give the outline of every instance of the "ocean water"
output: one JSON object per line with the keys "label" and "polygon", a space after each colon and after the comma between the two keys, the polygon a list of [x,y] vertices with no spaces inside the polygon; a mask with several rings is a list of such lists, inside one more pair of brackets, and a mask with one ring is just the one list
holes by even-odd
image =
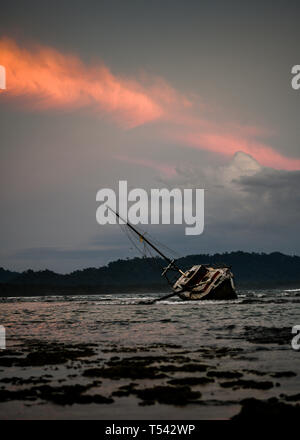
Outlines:
{"label": "ocean water", "polygon": [[[88,410],[86,405],[76,405],[64,407],[58,411],[54,405],[47,409],[49,405],[27,406],[17,402],[0,403],[0,416],[10,418],[15,416],[20,418],[41,417],[50,414],[54,417],[81,417],[110,418],[117,413],[111,410],[116,404],[118,409],[117,416],[123,418],[180,417],[226,418],[237,412],[239,400],[251,396],[262,399],[283,394],[290,395],[300,393],[300,352],[291,347],[293,325],[300,325],[300,289],[270,289],[266,290],[242,290],[238,292],[238,299],[230,301],[185,302],[174,298],[154,304],[150,302],[161,294],[121,294],[0,298],[0,325],[5,326],[7,349],[13,349],[34,340],[49,342],[95,344],[103,358],[109,359],[112,351],[119,356],[126,355],[126,351],[143,349],[170,357],[177,353],[183,353],[209,361],[222,371],[255,371],[254,376],[244,373],[249,378],[265,380],[268,373],[293,372],[293,377],[273,378],[274,386],[271,390],[237,390],[215,386],[201,389],[203,405],[180,407],[157,404],[151,407],[141,407],[133,398],[121,399],[112,405],[93,406]],[[12,370],[1,367],[0,374],[4,377],[12,376]],[[225,347],[224,356],[214,356],[215,351]],[[33,366],[27,374],[36,374]],[[22,370],[13,368],[14,376]]]}
{"label": "ocean water", "polygon": [[[127,345],[157,343],[176,343],[194,349],[200,346],[218,343],[235,346],[248,346],[249,344],[243,336],[247,326],[256,326],[282,328],[300,324],[300,289],[244,290],[239,292],[238,299],[230,301],[219,301],[187,302],[174,298],[154,304],[150,302],[164,294],[111,294],[101,295],[28,297],[16,297],[0,298],[0,324],[5,326],[8,346],[13,345],[20,338],[36,338],[50,340],[73,342],[97,342],[103,344],[119,343]],[[256,345],[250,345],[254,351]],[[290,347],[284,347],[290,353]]]}

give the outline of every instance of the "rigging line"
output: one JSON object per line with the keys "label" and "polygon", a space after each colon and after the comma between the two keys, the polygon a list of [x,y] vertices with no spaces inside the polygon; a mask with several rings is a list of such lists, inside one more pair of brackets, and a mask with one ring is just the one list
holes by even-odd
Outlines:
{"label": "rigging line", "polygon": [[179,254],[174,250],[158,240],[151,235],[150,233],[146,232],[144,235],[148,234],[147,235],[151,240],[154,244],[158,245],[163,248],[167,250],[172,254],[178,257],[179,257]]}
{"label": "rigging line", "polygon": [[138,247],[133,238],[133,233],[130,234],[127,228],[124,228],[124,230],[128,238],[131,243],[139,253],[143,256],[144,256],[144,255],[140,248]]}
{"label": "rigging line", "polygon": [[159,271],[163,270],[164,269],[164,265],[160,264],[159,261],[159,257],[158,259],[156,255],[154,255],[150,247],[143,241],[144,246],[143,247],[143,252],[136,243],[138,239],[135,234],[131,231],[124,225],[120,225],[125,232],[130,242],[131,242],[134,247],[143,258],[147,258],[148,256],[148,260],[147,262],[152,268],[156,270],[159,269]]}
{"label": "rigging line", "polygon": [[[161,247],[166,250],[171,254],[177,258],[181,257],[180,256],[175,250],[169,247],[152,236],[152,235],[149,231],[149,224],[147,228],[145,228],[145,229],[140,226],[137,228],[136,226],[137,231],[144,237],[150,238],[148,239],[155,244]],[[132,235],[134,235],[131,230],[129,230]],[[126,225],[122,225],[120,226],[125,226],[126,228]]]}
{"label": "rigging line", "polygon": [[162,270],[164,266],[161,265],[158,261],[158,260],[157,256],[152,254],[151,249],[148,249],[148,253],[152,259],[150,264],[152,264],[152,266],[156,268],[159,267],[161,271]]}
{"label": "rigging line", "polygon": [[143,241],[143,251],[136,245],[136,241],[139,239],[134,235],[134,233],[129,230],[127,229],[129,228],[125,228],[126,232],[126,234],[133,245],[139,252],[144,258],[148,258],[148,262],[156,271],[158,267],[160,271],[161,270],[163,269],[163,265],[159,264],[157,256],[152,253],[151,248],[147,245],[145,241]]}
{"label": "rigging line", "polygon": [[143,252],[140,248],[136,243],[139,239],[131,230],[126,227],[126,225],[120,225],[122,229],[126,234],[128,238],[134,247],[144,258],[147,257],[151,258],[151,260],[149,260],[149,264],[155,269],[159,268],[161,270],[165,267],[159,263],[158,260],[157,256],[153,254],[151,248],[147,245],[145,241],[143,241]]}
{"label": "rigging line", "polygon": [[175,264],[175,260],[170,258],[162,253],[163,252],[159,249],[145,237],[139,232],[139,230],[134,227],[130,222],[126,221],[120,216],[118,212],[115,211],[107,205],[105,206],[116,215],[118,219],[125,223],[132,231],[139,236],[139,238],[143,240],[152,248],[162,257],[166,260],[169,264],[168,268],[172,267],[173,269],[177,271],[183,275],[185,275],[185,273]]}
{"label": "rigging line", "polygon": [[[143,258],[149,258],[147,254],[148,253],[152,259],[153,258],[154,258],[150,250],[150,248],[148,248],[145,242],[143,242],[144,246],[143,245],[143,250],[141,249],[140,248],[136,243],[137,238],[136,237],[131,231],[126,228],[124,228],[127,236],[130,241],[136,250],[141,254]],[[149,262],[149,264],[156,269],[158,269],[157,268],[150,259]],[[160,270],[162,267],[163,266],[159,266]]]}
{"label": "rigging line", "polygon": [[158,240],[153,237],[152,236],[150,233],[146,232],[147,233],[143,233],[144,238],[146,235],[148,239],[156,245],[164,249],[170,253],[170,254],[174,256],[179,257],[179,254],[175,251],[169,247],[162,243]]}
{"label": "rigging line", "polygon": [[[157,261],[161,260],[161,259],[152,253],[151,248],[144,242],[144,252],[137,246],[136,242],[137,238],[132,231],[125,227],[127,226],[122,225],[122,230],[124,229],[125,232],[129,240],[132,244],[133,246],[143,258],[147,258],[147,262],[155,271],[159,269],[160,273],[164,268],[164,266]],[[172,283],[172,285],[175,281],[175,277]],[[170,284],[169,280],[168,281]]]}

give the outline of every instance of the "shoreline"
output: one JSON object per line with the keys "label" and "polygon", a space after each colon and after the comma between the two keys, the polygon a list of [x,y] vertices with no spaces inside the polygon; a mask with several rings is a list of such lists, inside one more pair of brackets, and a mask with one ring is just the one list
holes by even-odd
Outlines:
{"label": "shoreline", "polygon": [[[242,367],[239,361],[246,353],[244,349],[225,346],[207,346],[194,350],[187,350],[181,345],[163,343],[131,346],[108,345],[105,349],[96,343],[64,343],[49,341],[24,339],[21,345],[11,347],[0,355],[0,369],[2,373],[0,381],[0,410],[1,418],[12,419],[18,414],[23,418],[56,418],[60,412],[60,418],[122,419],[130,419],[134,413],[134,418],[143,419],[152,418],[210,419],[220,418],[250,419],[254,416],[263,417],[270,417],[283,411],[283,416],[290,417],[300,414],[300,394],[282,392],[281,387],[297,378],[295,371],[265,371]],[[228,363],[229,357],[233,362]]]}
{"label": "shoreline", "polygon": [[[104,286],[91,286],[87,285],[69,286],[58,286],[36,285],[24,284],[20,285],[16,284],[0,284],[0,298],[11,297],[51,296],[102,295],[118,294],[119,295],[131,293],[140,294],[156,293],[167,294],[172,292],[172,289],[164,284],[156,284],[144,286],[140,285],[134,285],[114,286],[110,285]],[[241,292],[253,289],[260,290],[274,289],[291,290],[300,290],[299,285],[294,283],[281,285],[264,285],[263,282],[260,286],[248,284],[246,285],[238,285],[237,290]]]}

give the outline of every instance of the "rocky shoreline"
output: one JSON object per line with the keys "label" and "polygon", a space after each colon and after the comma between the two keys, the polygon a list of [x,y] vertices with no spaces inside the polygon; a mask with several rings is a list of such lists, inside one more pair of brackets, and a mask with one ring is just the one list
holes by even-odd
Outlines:
{"label": "rocky shoreline", "polygon": [[[84,343],[72,344],[25,339],[18,346],[0,351],[0,410],[1,418],[10,418],[10,414],[6,412],[6,405],[14,401],[20,406],[29,406],[34,419],[37,407],[47,404],[63,407],[75,405],[96,405],[100,407],[118,404],[126,408],[126,399],[133,399],[134,404],[139,407],[166,405],[179,408],[201,406],[237,406],[240,410],[233,415],[234,419],[249,419],[253,417],[272,417],[278,414],[292,418],[300,415],[300,394],[285,394],[280,391],[282,382],[293,380],[298,374],[293,371],[264,371],[244,368],[228,369],[226,365],[228,359],[238,361],[247,357],[248,353],[242,348],[207,346],[191,352],[179,345],[165,344],[154,344],[146,346],[123,346],[112,344],[102,347],[95,343]],[[253,338],[253,334],[249,331],[249,339]],[[268,343],[266,334],[263,343]],[[101,418],[101,409],[97,416]]]}

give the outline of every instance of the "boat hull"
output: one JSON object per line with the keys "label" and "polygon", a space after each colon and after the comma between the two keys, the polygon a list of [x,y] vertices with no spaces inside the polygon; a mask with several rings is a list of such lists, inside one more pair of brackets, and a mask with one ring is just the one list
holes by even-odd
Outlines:
{"label": "boat hull", "polygon": [[232,273],[228,267],[214,267],[206,265],[198,265],[194,266],[177,280],[173,286],[174,293],[177,293],[180,298],[184,300],[190,300],[194,301],[201,300],[232,300],[237,298],[237,294],[235,288]]}
{"label": "boat hull", "polygon": [[188,291],[184,291],[177,294],[181,299],[186,301],[189,300],[193,301],[206,300],[232,300],[237,299],[237,294],[235,289],[230,279],[226,279],[218,286],[207,293],[204,292],[200,293],[196,291],[192,290]]}

